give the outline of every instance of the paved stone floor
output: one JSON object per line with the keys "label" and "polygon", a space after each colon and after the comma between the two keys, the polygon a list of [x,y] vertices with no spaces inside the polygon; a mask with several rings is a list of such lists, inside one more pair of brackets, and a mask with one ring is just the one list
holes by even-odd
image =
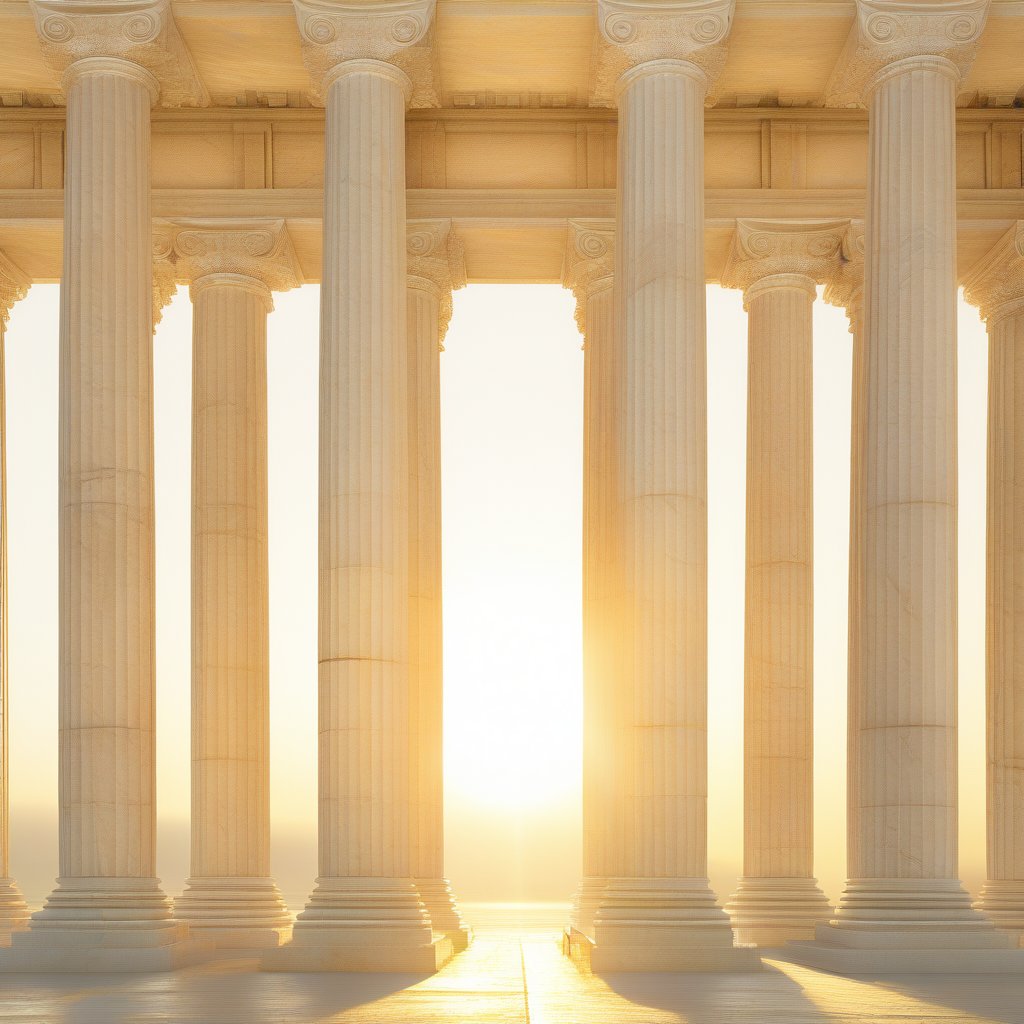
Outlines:
{"label": "paved stone floor", "polygon": [[258,974],[245,962],[203,966],[168,975],[87,977],[13,976],[0,979],[0,1021],[21,1024],[159,1024],[198,1022],[213,1024],[259,1024],[331,1022],[342,1024],[549,1024],[721,1024],[830,1024],[837,1021],[882,1024],[989,1022],[1024,1024],[1024,978],[950,976],[890,978],[881,983],[844,979],[780,963],[754,975],[620,975],[614,982],[581,976],[562,956],[552,932],[484,931],[471,948],[434,977],[423,979],[387,976]]}

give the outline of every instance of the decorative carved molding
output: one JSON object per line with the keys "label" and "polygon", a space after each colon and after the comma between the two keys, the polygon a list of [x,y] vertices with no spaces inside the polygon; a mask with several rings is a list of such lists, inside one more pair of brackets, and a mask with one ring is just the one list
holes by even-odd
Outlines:
{"label": "decorative carved molding", "polygon": [[154,271],[154,292],[167,286],[167,282],[184,280],[193,283],[208,275],[225,274],[245,277],[264,284],[270,291],[285,291],[300,285],[303,279],[296,255],[284,221],[279,219],[237,219],[227,220],[179,219],[158,225],[154,233],[154,261],[159,270]]}
{"label": "decorative carved molding", "polygon": [[989,327],[1004,316],[1024,307],[1024,221],[1017,221],[973,268],[964,281],[965,299],[977,307]]}
{"label": "decorative carved molding", "polygon": [[724,43],[732,24],[736,0],[598,0],[598,34],[595,47],[591,106],[615,106],[616,84],[624,72],[639,65],[658,60],[679,59],[688,61],[699,67],[707,77],[710,91],[725,62],[726,50]]}
{"label": "decorative carved molding", "polygon": [[830,304],[844,309],[849,320],[851,332],[855,334],[859,331],[863,305],[864,263],[865,257],[865,226],[863,220],[852,220],[844,234],[840,262],[824,289],[824,300]]}
{"label": "decorative carved molding", "polygon": [[575,319],[580,333],[586,338],[587,330],[586,313],[587,301],[592,290],[598,286],[611,287],[614,270],[614,222],[602,219],[569,221],[568,236],[562,270],[562,285],[571,290],[576,300]]}
{"label": "decorative carved molding", "polygon": [[825,91],[827,106],[862,106],[877,75],[886,66],[907,58],[931,56],[945,58],[955,66],[962,79],[975,57],[976,43],[984,27],[990,0],[936,0],[932,2],[915,2],[911,0],[857,0],[856,20]]}
{"label": "decorative carved molding", "polygon": [[160,104],[165,107],[207,106],[209,97],[174,21],[169,0],[30,0],[44,57],[52,67],[63,73],[77,61],[94,56],[121,59],[137,64],[151,73],[160,85]]}
{"label": "decorative carved molding", "polygon": [[825,282],[833,276],[840,262],[843,243],[850,221],[769,221],[742,219],[738,221],[722,278],[722,286],[746,290],[770,277],[799,275],[817,282]]}
{"label": "decorative carved molding", "polygon": [[338,65],[351,60],[376,60],[391,64],[402,70],[413,83],[409,106],[419,108],[439,106],[435,85],[437,78],[430,30],[436,0],[370,0],[364,3],[353,0],[293,0],[301,38],[304,61],[317,91],[317,100],[322,103],[324,78]]}
{"label": "decorative carved molding", "polygon": [[26,296],[30,286],[30,279],[4,255],[0,252],[0,332],[8,324],[10,312],[14,304]]}
{"label": "decorative carved molding", "polygon": [[451,219],[436,220],[412,220],[407,223],[407,273],[410,287],[426,287],[434,291],[440,302],[438,344],[442,351],[452,313],[452,292],[465,286],[467,282],[463,244],[453,229]]}

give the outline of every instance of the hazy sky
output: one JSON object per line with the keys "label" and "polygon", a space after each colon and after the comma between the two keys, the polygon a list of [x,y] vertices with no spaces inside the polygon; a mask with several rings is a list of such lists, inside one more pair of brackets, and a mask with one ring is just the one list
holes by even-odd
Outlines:
{"label": "hazy sky", "polygon": [[[468,898],[567,898],[578,876],[581,733],[580,601],[582,398],[582,356],[570,294],[555,286],[478,286],[456,293],[453,319],[442,358],[447,842],[448,875]],[[39,285],[13,310],[7,341],[12,870],[32,900],[42,899],[56,874],[57,504],[57,286]],[[316,872],[316,460],[318,288],[309,286],[277,297],[269,328],[272,813],[274,870],[287,896],[302,900]],[[742,867],[742,684],[746,327],[739,294],[710,287],[708,307],[709,445],[709,820],[711,881],[725,899]],[[189,671],[190,303],[183,289],[165,312],[155,343],[159,872],[173,894],[187,873],[189,793]],[[845,700],[851,343],[843,314],[819,301],[815,309],[815,516],[816,830],[818,874],[831,897],[838,896],[845,870]],[[962,876],[975,888],[984,874],[984,520],[986,341],[975,310],[960,304],[960,724]]]}

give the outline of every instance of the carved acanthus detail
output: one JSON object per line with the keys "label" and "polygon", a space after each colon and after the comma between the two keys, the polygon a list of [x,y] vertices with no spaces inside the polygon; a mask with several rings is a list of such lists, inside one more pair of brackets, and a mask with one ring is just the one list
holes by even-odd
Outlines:
{"label": "carved acanthus detail", "polygon": [[849,221],[766,221],[738,219],[722,282],[725,287],[745,290],[769,277],[784,275],[799,275],[819,283],[831,279],[839,263],[844,237],[849,225]]}
{"label": "carved acanthus detail", "polygon": [[77,61],[95,56],[122,59],[141,66],[152,74],[160,84],[160,104],[165,107],[207,106],[209,97],[174,21],[169,0],[30,0],[44,57],[57,71],[64,72]]}
{"label": "carved acanthus detail", "polygon": [[840,261],[824,290],[825,301],[846,311],[852,333],[858,333],[863,307],[863,296],[865,249],[865,228],[863,220],[855,220],[850,222],[843,239]]}
{"label": "carved acanthus detail", "polygon": [[0,252],[0,331],[8,323],[10,312],[14,304],[26,296],[30,285],[30,279],[5,256]]}
{"label": "carved acanthus detail", "polygon": [[161,322],[163,310],[172,300],[177,290],[177,273],[173,257],[173,233],[167,228],[162,226],[154,230],[153,295],[153,330]]}
{"label": "carved acanthus detail", "polygon": [[736,0],[598,0],[598,16],[599,32],[595,47],[591,106],[614,107],[616,84],[623,73],[633,67],[657,60],[680,59],[698,65],[707,77],[710,91],[725,61],[726,51],[724,43],[731,27]]}
{"label": "carved acanthus detail", "polygon": [[586,315],[587,301],[594,288],[611,286],[614,270],[614,223],[607,220],[580,220],[569,222],[566,249],[562,271],[562,285],[571,290],[576,300],[575,318],[580,333],[586,338],[587,328]]}
{"label": "carved acanthus detail", "polygon": [[[300,285],[303,279],[296,255],[283,220],[264,219],[218,220],[181,219],[160,224],[154,233],[154,256],[157,267],[170,268],[170,279],[194,282],[210,275],[221,274],[241,276],[260,282],[272,291],[285,291]],[[154,286],[156,290],[158,274],[166,282],[168,270],[154,272]]]}
{"label": "carved acanthus detail", "polygon": [[911,0],[857,0],[857,13],[853,27],[825,92],[827,105],[841,107],[863,105],[876,75],[887,66],[906,58],[931,56],[945,58],[952,63],[963,78],[974,59],[976,43],[985,25],[989,0],[937,0],[933,2],[915,2]]}
{"label": "carved acanthus detail", "polygon": [[434,55],[430,30],[436,0],[371,0],[367,2],[324,0],[293,0],[302,43],[304,61],[322,103],[324,78],[338,65],[351,60],[378,60],[401,68],[412,82],[411,108],[439,107],[435,84]]}
{"label": "carved acanthus detail", "polygon": [[971,271],[964,282],[965,299],[972,304],[978,307],[982,317],[989,326],[1002,317],[1024,307],[1024,221],[1017,221]]}
{"label": "carved acanthus detail", "polygon": [[464,258],[464,248],[449,219],[409,221],[407,227],[407,273],[410,287],[428,287],[435,291],[440,302],[438,343],[442,351],[444,341],[452,315],[452,292],[465,286],[467,282]]}

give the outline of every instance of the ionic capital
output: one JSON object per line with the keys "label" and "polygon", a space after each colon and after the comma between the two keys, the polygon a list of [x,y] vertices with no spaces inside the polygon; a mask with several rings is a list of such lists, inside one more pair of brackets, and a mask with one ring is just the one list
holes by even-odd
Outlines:
{"label": "ionic capital", "polygon": [[162,312],[172,300],[177,291],[177,273],[173,259],[173,234],[163,226],[154,229],[153,247],[154,251],[152,300],[153,298],[152,317],[154,331],[162,319]]}
{"label": "ionic capital", "polygon": [[865,230],[863,221],[856,220],[850,222],[844,235],[840,261],[824,290],[824,297],[827,302],[846,311],[852,333],[858,334],[863,307],[864,261],[865,255]]}
{"label": "ionic capital", "polygon": [[30,284],[29,278],[5,256],[0,252],[0,334],[8,323],[10,312],[14,304],[24,298],[28,291]]}
{"label": "ionic capital", "polygon": [[[270,291],[285,291],[300,285],[303,278],[293,246],[283,220],[261,219],[228,220],[181,219],[162,223],[155,232],[154,253],[159,265],[161,259],[173,267],[173,280],[188,280],[195,288],[205,277],[222,276],[251,280]],[[155,288],[159,276],[154,273]]]}
{"label": "ionic capital", "polygon": [[452,228],[451,219],[413,220],[407,222],[407,274],[409,287],[427,289],[435,295],[439,302],[439,346],[443,351],[443,344],[452,314],[452,291],[463,288],[467,282],[462,242]]}
{"label": "ionic capital", "polygon": [[743,289],[745,306],[753,289],[760,290],[775,281],[781,286],[801,286],[813,291],[815,284],[829,280],[839,265],[844,236],[849,225],[849,221],[782,221],[738,220],[722,280],[724,287]]}
{"label": "ionic capital", "polygon": [[65,88],[79,61],[101,59],[128,62],[148,72],[159,88],[159,103],[165,107],[205,106],[210,99],[174,21],[169,0],[30,0],[44,57],[51,66],[65,76]]}
{"label": "ionic capital", "polygon": [[856,0],[857,8],[855,22],[825,91],[827,106],[844,107],[863,105],[882,73],[896,63],[917,58],[936,58],[952,74],[963,78],[974,59],[977,41],[985,25],[990,0],[930,0],[924,3],[913,0]]}
{"label": "ionic capital", "polygon": [[657,61],[686,61],[700,69],[707,81],[709,92],[724,64],[726,53],[724,42],[730,31],[736,0],[598,0],[599,33],[595,57],[595,75],[592,92],[592,106],[614,106],[619,81],[628,70]]}
{"label": "ionic capital", "polygon": [[982,317],[990,328],[1003,317],[1024,309],[1024,221],[1017,221],[973,268],[963,283],[967,301],[978,307]]}
{"label": "ionic capital", "polygon": [[414,108],[435,107],[439,105],[435,89],[434,55],[429,36],[436,0],[297,0],[293,1],[301,38],[304,61],[321,103],[340,65],[355,61],[374,61],[391,65],[403,72],[410,82],[407,101]]}
{"label": "ionic capital", "polygon": [[576,300],[575,319],[580,332],[586,338],[587,329],[586,316],[587,302],[593,291],[612,286],[614,267],[614,223],[608,219],[569,221],[568,236],[562,270],[562,285],[571,290]]}

